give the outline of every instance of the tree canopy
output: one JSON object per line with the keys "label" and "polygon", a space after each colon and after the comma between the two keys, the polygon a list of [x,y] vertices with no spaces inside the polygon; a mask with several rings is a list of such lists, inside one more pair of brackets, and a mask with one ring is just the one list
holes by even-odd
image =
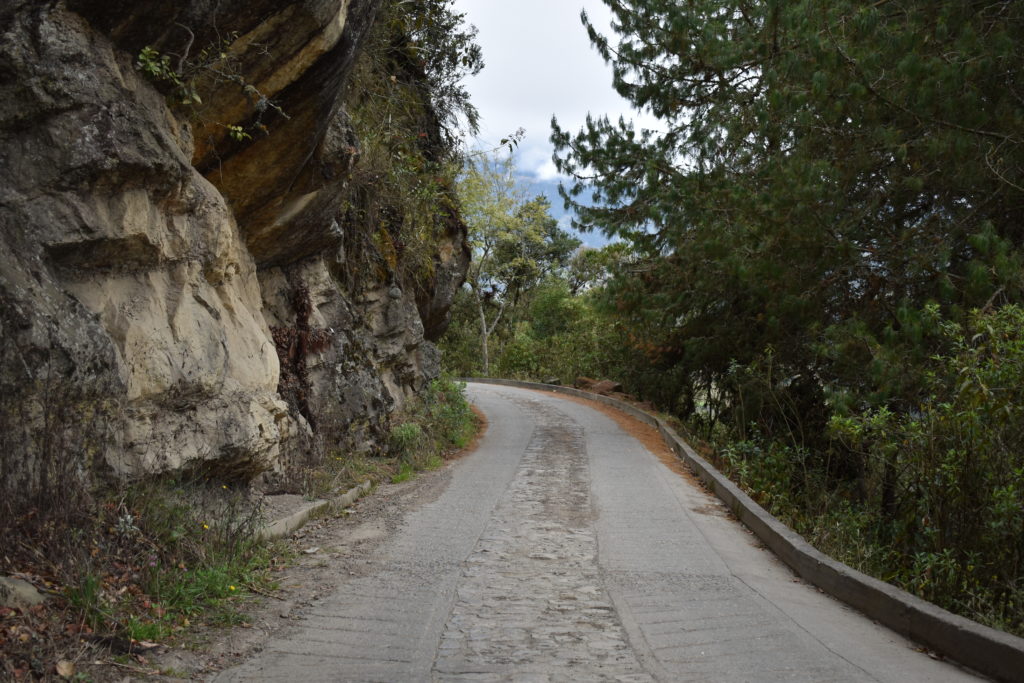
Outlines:
{"label": "tree canopy", "polygon": [[530,198],[515,175],[511,157],[502,157],[500,151],[478,154],[469,161],[459,181],[462,216],[469,228],[473,257],[466,280],[479,323],[479,338],[482,372],[489,375],[490,355],[488,341],[500,324],[513,322],[526,307],[529,293],[546,278],[566,267],[573,252],[580,244],[579,240],[558,226],[558,222],[550,215],[550,202],[543,194]]}
{"label": "tree canopy", "polygon": [[[646,271],[616,288],[619,308],[653,349],[650,377],[672,377],[671,385],[657,388],[658,397],[692,411],[695,396],[725,390],[733,410],[742,408],[729,369],[759,363],[770,353],[777,378],[786,381],[789,409],[773,409],[776,426],[789,430],[797,420],[823,426],[830,401],[907,405],[922,389],[905,367],[935,351],[922,306],[936,301],[945,315],[959,319],[971,308],[1021,300],[1020,246],[1024,224],[1024,75],[1024,6],[1011,2],[892,0],[872,4],[826,1],[605,0],[614,15],[615,39],[599,34],[583,16],[594,45],[612,65],[617,92],[661,119],[661,132],[637,131],[629,122],[592,119],[575,135],[554,124],[559,169],[575,179],[563,191],[583,227],[628,240],[648,258]],[[595,192],[597,207],[575,201],[586,190]]]}

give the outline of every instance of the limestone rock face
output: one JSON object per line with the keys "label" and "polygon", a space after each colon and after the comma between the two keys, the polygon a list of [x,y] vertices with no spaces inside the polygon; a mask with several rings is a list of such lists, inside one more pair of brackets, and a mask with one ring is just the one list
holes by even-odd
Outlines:
{"label": "limestone rock face", "polygon": [[[437,350],[423,338],[442,330],[448,305],[465,272],[465,234],[456,229],[438,248],[433,279],[408,294],[393,274],[358,281],[349,276],[344,231],[338,227],[338,191],[354,155],[339,94],[380,0],[273,0],[167,1],[71,0],[66,3],[7,0],[0,16],[0,393],[22,406],[70,396],[104,401],[116,429],[101,457],[114,472],[128,476],[200,466],[243,479],[275,468],[322,423],[335,423],[349,446],[372,448],[390,411],[437,372]],[[177,96],[136,68],[137,54],[149,45],[183,63],[211,46],[224,52],[197,80],[202,104],[187,108],[167,104]],[[257,123],[268,133],[235,141],[228,126]]]}

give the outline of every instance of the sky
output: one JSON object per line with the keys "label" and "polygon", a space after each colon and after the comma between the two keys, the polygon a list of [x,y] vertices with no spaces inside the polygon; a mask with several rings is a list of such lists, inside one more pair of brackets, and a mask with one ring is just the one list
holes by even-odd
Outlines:
{"label": "sky", "polygon": [[[612,72],[593,48],[580,21],[580,10],[585,9],[593,23],[610,33],[610,12],[601,0],[455,0],[453,8],[466,14],[466,21],[476,26],[485,64],[480,74],[465,81],[473,102],[481,114],[481,131],[474,146],[490,148],[522,126],[527,131],[516,153],[518,171],[533,182],[537,190],[551,196],[554,214],[566,225],[568,221],[557,193],[558,176],[551,158],[553,149],[549,141],[551,115],[557,116],[561,128],[574,132],[582,128],[588,111],[597,116],[608,114],[614,121],[621,115],[643,124],[651,122],[648,116],[639,117],[612,88]],[[580,235],[590,247],[606,243],[600,235]]]}

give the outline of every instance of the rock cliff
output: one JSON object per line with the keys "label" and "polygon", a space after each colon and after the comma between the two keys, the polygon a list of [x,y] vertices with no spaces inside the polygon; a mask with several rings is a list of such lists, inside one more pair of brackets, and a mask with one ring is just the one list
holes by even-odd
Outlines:
{"label": "rock cliff", "polygon": [[[445,330],[447,310],[468,264],[465,231],[451,200],[433,214],[415,250],[378,215],[410,210],[389,205],[386,188],[377,187],[352,112],[361,105],[354,73],[385,0],[132,0],[7,0],[0,10],[0,400],[4,421],[2,477],[45,476],[32,459],[72,457],[125,477],[199,467],[242,480],[298,462],[319,439],[345,448],[374,449],[391,411],[438,373],[438,352],[431,342]],[[417,103],[421,124],[413,135],[421,157],[429,158],[438,127],[427,97]],[[85,438],[92,428],[102,429],[102,438]],[[53,454],[55,440],[71,452]]]}

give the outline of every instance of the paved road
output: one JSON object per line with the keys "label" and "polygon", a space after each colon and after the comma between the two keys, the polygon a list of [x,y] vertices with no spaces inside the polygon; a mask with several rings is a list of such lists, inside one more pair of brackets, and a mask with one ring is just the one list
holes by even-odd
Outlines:
{"label": "paved road", "polygon": [[486,385],[470,385],[470,396],[491,421],[479,450],[454,466],[449,486],[437,499],[409,513],[401,529],[367,559],[372,570],[343,582],[292,629],[271,641],[261,655],[217,676],[216,681],[715,681],[976,681],[967,673],[915,651],[912,645],[798,580],[704,492],[669,469],[607,416],[585,405],[538,392]]}

